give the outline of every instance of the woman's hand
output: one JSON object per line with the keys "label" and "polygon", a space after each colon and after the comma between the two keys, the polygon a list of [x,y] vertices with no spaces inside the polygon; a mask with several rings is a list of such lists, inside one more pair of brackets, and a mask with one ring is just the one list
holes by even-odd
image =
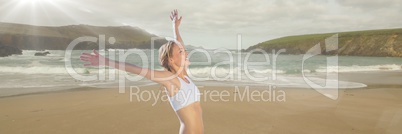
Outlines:
{"label": "woman's hand", "polygon": [[85,62],[89,62],[88,64],[84,64],[84,66],[106,66],[106,64],[105,64],[107,60],[104,56],[100,55],[96,50],[93,50],[94,55],[92,54],[86,53],[82,53],[82,55],[80,57],[81,60]]}
{"label": "woman's hand", "polygon": [[175,25],[175,28],[178,28],[181,22],[182,16],[179,17],[177,9],[176,9],[172,11],[170,17],[170,18]]}

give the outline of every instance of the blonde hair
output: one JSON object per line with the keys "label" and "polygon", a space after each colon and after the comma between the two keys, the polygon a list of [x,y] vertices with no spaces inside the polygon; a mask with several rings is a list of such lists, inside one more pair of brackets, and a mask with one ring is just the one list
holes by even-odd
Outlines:
{"label": "blonde hair", "polygon": [[171,72],[173,71],[170,65],[169,64],[169,59],[171,58],[173,51],[173,49],[172,49],[175,44],[175,42],[171,41],[168,42],[160,47],[159,50],[159,62],[162,66],[163,67],[167,70]]}

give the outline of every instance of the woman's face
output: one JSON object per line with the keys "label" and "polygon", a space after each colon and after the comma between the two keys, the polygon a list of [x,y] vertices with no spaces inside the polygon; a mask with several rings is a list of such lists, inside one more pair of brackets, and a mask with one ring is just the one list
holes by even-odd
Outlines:
{"label": "woman's face", "polygon": [[187,68],[190,65],[190,61],[188,59],[188,54],[185,50],[185,49],[182,45],[178,44],[174,44],[172,50],[173,48],[172,55],[171,59],[172,59],[174,65],[180,68],[181,67]]}

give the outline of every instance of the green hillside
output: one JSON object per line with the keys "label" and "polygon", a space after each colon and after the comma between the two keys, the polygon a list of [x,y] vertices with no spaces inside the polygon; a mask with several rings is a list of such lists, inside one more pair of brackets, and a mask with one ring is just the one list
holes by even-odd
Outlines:
{"label": "green hillside", "polygon": [[[364,31],[342,32],[336,33],[314,34],[307,35],[289,36],[266,41],[250,47],[246,50],[249,51],[257,48],[265,50],[266,52],[270,52],[273,50],[286,49],[286,54],[304,54],[311,48],[318,43],[320,43],[322,50],[322,54],[327,55],[332,55],[336,54],[341,55],[366,56],[383,56],[402,57],[402,29],[401,28],[397,29],[392,29],[370,30]],[[338,50],[330,52],[325,52],[325,39],[335,34],[338,34]]]}
{"label": "green hillside", "polygon": [[[109,26],[105,27],[85,25],[75,25],[55,27],[41,26],[35,26],[18,24],[6,23],[0,23],[0,45],[12,46],[21,49],[43,50],[44,49],[58,50],[62,50],[66,48],[69,43],[73,40],[79,37],[86,36],[99,37],[99,35],[105,35],[106,48],[118,48],[122,49],[133,48],[140,48],[145,49],[150,48],[151,37],[158,37],[141,29],[136,27],[126,26]],[[98,47],[98,43],[88,42],[84,42],[77,45],[75,49],[93,49]],[[108,44],[109,37],[114,37],[117,41],[112,45]],[[162,40],[158,40],[156,43],[156,47],[158,47],[166,41]]]}

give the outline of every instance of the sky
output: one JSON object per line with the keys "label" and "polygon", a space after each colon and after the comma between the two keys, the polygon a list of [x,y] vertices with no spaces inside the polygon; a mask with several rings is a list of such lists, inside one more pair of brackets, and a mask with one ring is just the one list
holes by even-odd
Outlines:
{"label": "sky", "polygon": [[[0,0],[0,22],[18,23],[42,26],[58,26],[84,24],[99,26],[118,26],[127,25],[141,28],[153,34],[164,37],[173,37],[172,26],[169,16],[172,9],[179,9],[179,14],[183,17],[180,28],[180,32],[186,45],[201,46],[205,48],[226,48],[233,49],[237,48],[239,43],[242,49],[268,40],[286,36],[308,34],[377,29],[402,28],[402,0],[294,0],[290,1],[280,0],[179,0]],[[238,42],[238,35],[241,35],[241,43]]]}

